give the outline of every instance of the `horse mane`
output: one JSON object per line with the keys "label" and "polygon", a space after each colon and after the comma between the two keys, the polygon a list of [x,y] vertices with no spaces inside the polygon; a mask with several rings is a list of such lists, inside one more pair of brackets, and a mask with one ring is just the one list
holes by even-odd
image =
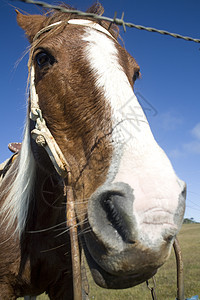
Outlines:
{"label": "horse mane", "polygon": [[1,214],[2,212],[4,216],[2,224],[6,224],[6,230],[14,228],[13,234],[18,233],[19,237],[25,228],[30,201],[32,198],[35,179],[36,164],[32,152],[30,142],[30,135],[29,124],[30,122],[27,116],[25,127],[24,138],[22,143],[22,147],[20,152],[19,163],[13,172],[11,167],[3,180],[9,180],[13,183],[5,187],[1,193],[1,198],[5,198],[4,204],[1,209]]}

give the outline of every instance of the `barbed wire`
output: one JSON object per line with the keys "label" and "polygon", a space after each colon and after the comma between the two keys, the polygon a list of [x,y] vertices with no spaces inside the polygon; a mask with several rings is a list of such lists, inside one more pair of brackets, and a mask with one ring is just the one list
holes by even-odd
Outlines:
{"label": "barbed wire", "polygon": [[191,37],[181,35],[176,33],[172,33],[164,30],[160,30],[155,28],[142,26],[143,25],[137,25],[133,23],[127,22],[124,21],[124,13],[122,13],[121,19],[117,18],[117,14],[116,12],[113,19],[108,17],[103,16],[92,13],[83,12],[78,10],[71,10],[61,6],[56,5],[52,5],[48,3],[42,1],[32,0],[15,0],[13,1],[18,1],[30,4],[34,4],[45,8],[57,10],[66,13],[70,13],[85,17],[91,17],[100,20],[108,21],[114,24],[121,26],[123,26],[124,31],[126,31],[126,27],[135,28],[141,30],[145,30],[145,31],[158,33],[163,35],[167,35],[175,38],[182,39],[187,41],[191,41],[196,43],[200,43],[200,39],[196,39]]}

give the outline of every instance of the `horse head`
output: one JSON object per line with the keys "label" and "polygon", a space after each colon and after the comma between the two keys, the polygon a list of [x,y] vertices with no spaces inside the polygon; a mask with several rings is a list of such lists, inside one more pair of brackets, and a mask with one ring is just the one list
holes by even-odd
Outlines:
{"label": "horse head", "polygon": [[[57,12],[41,16],[18,14],[17,19],[19,24],[25,31],[31,44],[31,63],[35,71],[34,83],[43,117],[51,133],[69,164],[72,174],[72,181],[76,202],[76,213],[80,228],[81,238],[89,266],[96,283],[105,288],[126,288],[141,283],[154,275],[158,269],[168,258],[175,238],[180,229],[183,219],[185,203],[185,183],[177,177],[169,160],[154,138],[145,115],[134,93],[133,85],[139,74],[139,66],[131,55],[121,46],[117,40],[118,33],[114,25],[110,26],[108,22]],[[32,151],[36,162],[48,173],[53,172],[51,163],[45,151],[31,139]],[[35,121],[31,121],[32,129]]]}

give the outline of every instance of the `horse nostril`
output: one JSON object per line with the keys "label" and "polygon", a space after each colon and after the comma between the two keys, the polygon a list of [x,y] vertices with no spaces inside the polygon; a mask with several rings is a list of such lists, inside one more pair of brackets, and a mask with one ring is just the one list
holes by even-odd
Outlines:
{"label": "horse nostril", "polygon": [[101,204],[107,215],[108,220],[116,227],[122,227],[122,220],[121,215],[120,208],[115,205],[114,203],[115,197],[116,199],[122,197],[121,195],[111,195],[107,194],[106,193],[105,198],[102,199]]}
{"label": "horse nostril", "polygon": [[186,191],[187,193],[186,183],[181,194],[183,198],[186,198]]}
{"label": "horse nostril", "polygon": [[110,223],[111,226],[116,230],[123,240],[127,243],[135,243],[135,237],[133,234],[133,215],[128,214],[128,212],[126,206],[126,201],[127,203],[125,196],[119,192],[106,192],[101,199],[101,205],[103,209],[106,213],[107,218]]}
{"label": "horse nostril", "polygon": [[167,236],[163,238],[167,243],[169,243],[176,237],[173,235],[167,235]]}
{"label": "horse nostril", "polygon": [[181,191],[180,196],[182,196],[183,199],[187,198],[186,197],[187,187],[186,183],[182,180],[178,179],[178,182],[181,188],[182,192]]}
{"label": "horse nostril", "polygon": [[103,185],[96,190],[94,194],[90,197],[88,205],[88,217],[89,223],[93,232],[100,241],[105,245],[111,249],[118,249],[118,251],[122,251],[126,244],[134,244],[138,239],[138,231],[136,218],[133,213],[133,206],[134,198],[133,189],[127,184],[120,182],[116,183]]}

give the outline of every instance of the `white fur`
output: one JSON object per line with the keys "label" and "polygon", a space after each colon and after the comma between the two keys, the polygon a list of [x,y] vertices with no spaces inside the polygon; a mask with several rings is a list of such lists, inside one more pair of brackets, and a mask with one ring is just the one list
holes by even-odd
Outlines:
{"label": "white fur", "polygon": [[[105,99],[110,103],[113,126],[113,133],[112,138],[114,149],[112,161],[108,172],[107,183],[116,182],[122,182],[127,183],[132,187],[134,195],[134,200],[133,211],[139,224],[155,223],[159,224],[162,220],[163,212],[165,212],[164,224],[168,225],[173,224],[173,214],[176,210],[178,206],[179,196],[183,189],[183,185],[177,177],[172,167],[170,162],[165,154],[155,141],[144,113],[135,95],[124,71],[119,63],[118,56],[118,51],[113,40],[103,34],[87,27],[83,40],[87,42],[85,52],[91,68],[96,77],[96,83],[97,87],[104,91]],[[142,241],[145,234],[145,224],[140,232]],[[160,232],[154,229],[155,239],[160,236]],[[159,208],[161,213],[150,209],[155,208]],[[149,210],[148,214],[143,215],[144,210]]]}
{"label": "white fur", "polygon": [[[29,205],[32,194],[33,184],[34,186],[35,172],[35,160],[34,160],[30,145],[29,120],[27,120],[22,148],[20,152],[20,156],[19,167],[15,172],[16,176],[12,184],[4,191],[2,193],[8,193],[6,200],[2,208],[2,213],[4,216],[4,221],[8,224],[6,229],[12,228],[13,224],[16,222],[17,225],[15,231],[21,234],[25,227],[28,210]],[[10,176],[10,170],[6,175],[5,179]]]}

